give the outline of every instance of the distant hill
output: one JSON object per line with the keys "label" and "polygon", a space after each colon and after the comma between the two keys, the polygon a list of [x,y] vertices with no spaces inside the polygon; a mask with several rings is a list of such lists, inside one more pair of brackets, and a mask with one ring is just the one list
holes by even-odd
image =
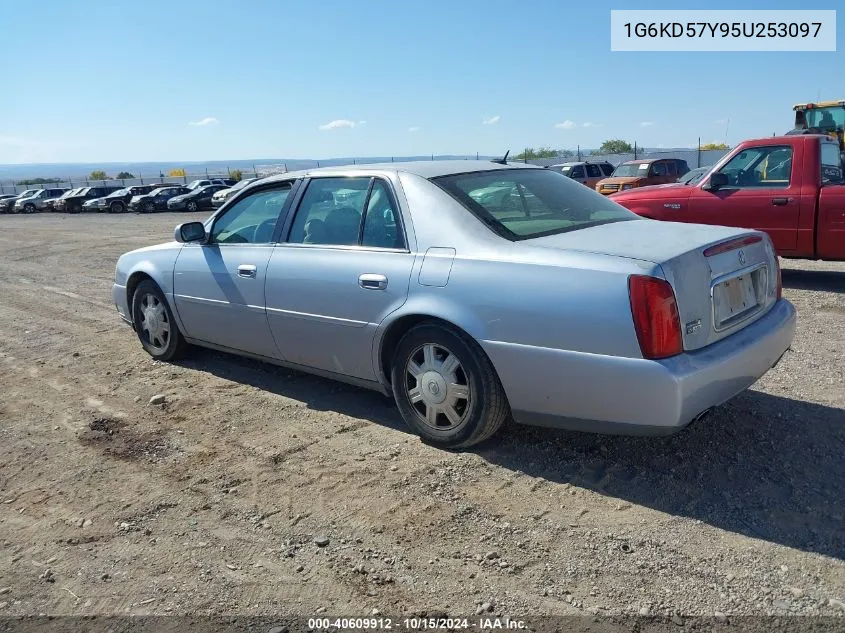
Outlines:
{"label": "distant hill", "polygon": [[[306,159],[262,158],[250,160],[209,161],[132,162],[68,163],[7,164],[0,164],[0,181],[5,183],[31,178],[54,178],[80,180],[95,170],[102,170],[112,177],[123,170],[138,176],[157,176],[162,173],[167,175],[168,171],[175,168],[182,168],[190,175],[208,174],[213,175],[225,174],[230,170],[238,169],[251,174],[254,168],[260,171],[283,171],[286,167],[288,171],[311,168],[318,165],[322,166],[384,162],[416,160],[431,160],[431,154],[426,156],[380,157],[353,158],[345,157],[314,160]],[[434,159],[475,159],[477,156],[435,155]],[[481,156],[483,160],[491,157]]]}

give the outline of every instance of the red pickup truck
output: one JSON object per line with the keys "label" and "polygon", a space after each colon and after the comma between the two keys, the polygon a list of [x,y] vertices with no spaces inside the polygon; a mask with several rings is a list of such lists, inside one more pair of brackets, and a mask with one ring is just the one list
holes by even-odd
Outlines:
{"label": "red pickup truck", "polygon": [[762,230],[769,234],[779,255],[783,257],[831,260],[845,260],[845,183],[838,142],[824,135],[790,135],[745,141],[735,148],[695,185],[673,184],[651,186],[613,194],[610,198],[641,216],[659,220],[721,225]]}

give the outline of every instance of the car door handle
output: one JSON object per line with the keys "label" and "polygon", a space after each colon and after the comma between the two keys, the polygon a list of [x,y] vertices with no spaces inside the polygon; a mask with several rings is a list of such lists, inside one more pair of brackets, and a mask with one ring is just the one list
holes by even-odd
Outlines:
{"label": "car door handle", "polygon": [[373,289],[382,290],[386,289],[388,285],[388,281],[386,276],[379,274],[361,274],[358,278],[359,286],[364,289]]}
{"label": "car door handle", "polygon": [[239,265],[237,271],[238,269],[238,276],[244,278],[256,278],[257,270],[256,265]]}
{"label": "car door handle", "polygon": [[789,198],[773,198],[771,203],[775,206],[783,206],[788,204],[789,202]]}

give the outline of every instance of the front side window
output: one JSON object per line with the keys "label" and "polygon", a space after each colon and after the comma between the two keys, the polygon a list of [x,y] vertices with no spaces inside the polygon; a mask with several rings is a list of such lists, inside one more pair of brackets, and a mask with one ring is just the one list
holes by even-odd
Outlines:
{"label": "front side window", "polygon": [[587,177],[592,178],[598,178],[602,177],[602,173],[598,165],[590,164],[586,164]]}
{"label": "front side window", "polygon": [[729,184],[735,187],[767,187],[784,188],[790,185],[792,165],[792,148],[788,146],[765,146],[746,149],[740,152],[732,158],[719,170],[728,177]]}
{"label": "front side window", "polygon": [[520,168],[452,175],[431,179],[434,183],[441,187],[495,232],[509,240],[520,240],[566,232],[619,221],[636,220],[638,216],[594,191],[550,170]]}
{"label": "front side window", "polygon": [[655,177],[662,177],[667,175],[667,168],[666,164],[661,162],[657,162],[652,165],[651,171],[651,175]]}
{"label": "front side window", "polygon": [[285,183],[279,187],[257,191],[239,200],[214,222],[211,233],[211,242],[219,244],[261,244],[270,243],[279,218],[291,189],[291,183]]}

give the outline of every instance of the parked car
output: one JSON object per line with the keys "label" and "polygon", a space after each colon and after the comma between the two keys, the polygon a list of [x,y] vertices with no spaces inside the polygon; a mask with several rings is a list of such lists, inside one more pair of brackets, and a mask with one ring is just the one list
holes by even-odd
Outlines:
{"label": "parked car", "polygon": [[[54,205],[57,212],[78,213],[82,211],[84,202],[104,197],[121,188],[117,185],[104,185],[102,186],[89,186],[80,188],[73,194],[62,198]],[[88,210],[92,210],[89,205]]]}
{"label": "parked car", "polygon": [[192,212],[202,209],[207,209],[212,208],[211,199],[214,193],[228,187],[226,185],[215,184],[197,187],[191,190],[187,193],[174,197],[167,201],[167,209],[171,211],[184,210]]}
{"label": "parked car", "polygon": [[59,188],[38,189],[36,193],[24,198],[17,199],[14,204],[13,212],[18,213],[32,213],[44,210],[47,201],[59,198],[68,190]]}
{"label": "parked car", "polygon": [[677,178],[690,170],[685,160],[678,159],[663,158],[661,159],[645,159],[628,161],[618,166],[614,171],[611,177],[599,181],[596,185],[596,191],[605,195],[624,190],[651,185],[676,182]]}
{"label": "parked car", "polygon": [[150,183],[152,184],[135,185],[120,189],[101,199],[98,204],[98,210],[102,212],[107,211],[111,213],[124,213],[128,208],[128,206],[134,196],[144,195],[158,188],[169,186],[167,183]]}
{"label": "parked car", "polygon": [[166,210],[168,201],[176,196],[188,194],[192,191],[184,186],[167,186],[157,188],[146,194],[133,196],[129,204],[130,211],[150,213],[159,210]]}
{"label": "parked car", "polygon": [[8,199],[17,197],[19,195],[15,193],[3,193],[5,194],[0,194],[0,201],[4,200],[8,200]]}
{"label": "parked car", "polygon": [[256,178],[247,178],[239,181],[234,185],[228,188],[216,192],[212,197],[212,206],[216,208],[220,206],[231,196],[258,179]]}
{"label": "parked car", "polygon": [[569,162],[557,165],[553,165],[548,168],[559,172],[593,189],[598,182],[602,179],[611,176],[614,170],[614,166],[610,163],[605,161],[598,162],[586,161],[579,161],[575,162]]}
{"label": "parked car", "polygon": [[694,168],[678,178],[676,182],[684,184],[697,184],[712,168],[712,166]]}
{"label": "parked car", "polygon": [[28,197],[37,193],[41,189],[27,189],[20,193],[14,195],[13,197],[0,200],[0,213],[12,213],[14,210],[14,206],[17,201]]}
{"label": "parked car", "polygon": [[195,189],[210,185],[224,185],[227,187],[232,187],[238,182],[230,178],[214,178],[212,179],[201,179],[195,180],[188,184],[186,188]]}
{"label": "parked car", "polygon": [[722,225],[755,229],[767,232],[780,256],[787,257],[845,261],[845,187],[837,142],[825,135],[788,135],[744,141],[721,160],[705,178],[693,186],[678,184],[616,194],[611,198],[641,216],[662,220]]}
{"label": "parked car", "polygon": [[[427,161],[326,168],[274,176],[255,183],[203,223],[194,221],[176,226],[174,242],[127,252],[117,262],[112,296],[120,316],[134,327],[144,349],[156,360],[174,360],[193,344],[246,355],[392,394],[406,423],[428,441],[445,447],[470,446],[491,436],[510,415],[519,423],[637,434],[675,432],[751,385],[779,360],[794,338],[796,310],[780,296],[778,260],[767,235],[755,231],[644,220],[582,185],[544,168],[477,161]],[[491,185],[532,194],[514,208],[511,198],[476,196]],[[354,205],[338,199],[340,191],[358,192]]]}

